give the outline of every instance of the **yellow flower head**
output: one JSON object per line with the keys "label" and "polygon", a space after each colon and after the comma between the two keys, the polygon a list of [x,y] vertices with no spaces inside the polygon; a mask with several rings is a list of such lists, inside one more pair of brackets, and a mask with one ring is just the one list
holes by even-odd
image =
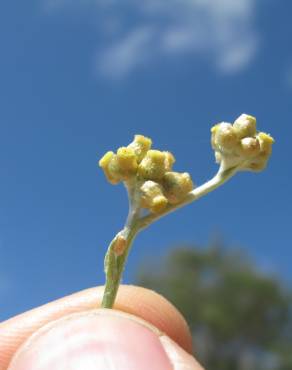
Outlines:
{"label": "yellow flower head", "polygon": [[117,171],[117,161],[116,156],[112,151],[108,151],[99,161],[99,165],[103,170],[105,174],[107,179],[110,183],[115,184],[119,183],[121,180],[120,176]]}
{"label": "yellow flower head", "polygon": [[162,188],[159,184],[153,181],[147,180],[149,181],[144,182],[140,189],[141,193],[141,206],[148,209],[152,212],[155,213],[159,213],[164,210],[168,203],[168,199],[164,196]]}
{"label": "yellow flower head", "polygon": [[191,177],[189,173],[167,172],[164,176],[162,181],[164,192],[170,204],[175,204],[183,200],[186,196],[194,187]]}
{"label": "yellow flower head", "polygon": [[217,147],[221,149],[222,150],[229,150],[234,148],[238,143],[238,138],[235,131],[233,127],[230,123],[222,122],[222,123],[217,125],[213,127],[211,131],[212,133],[212,146],[216,148]]}
{"label": "yellow flower head", "polygon": [[245,114],[241,114],[235,121],[233,125],[234,130],[237,135],[239,139],[241,139],[245,137],[251,137],[255,135],[256,133],[256,118],[250,115]]}
{"label": "yellow flower head", "polygon": [[128,148],[131,148],[134,152],[136,156],[137,160],[137,163],[140,163],[145,156],[146,154],[150,149],[152,145],[152,140],[149,138],[142,135],[135,135],[134,140],[133,142],[128,145]]}
{"label": "yellow flower head", "polygon": [[229,123],[223,122],[215,125],[211,130],[211,143],[215,153],[216,162],[222,164],[224,168],[237,167],[244,170],[260,171],[265,168],[272,151],[272,146],[274,142],[273,138],[269,135],[262,132],[257,133],[256,128],[256,118],[247,114],[243,114],[236,119],[233,125]]}
{"label": "yellow flower head", "polygon": [[128,147],[122,147],[118,149],[117,154],[117,159],[120,170],[120,172],[122,172],[126,175],[135,174],[137,170],[138,165],[137,163],[137,159],[134,150]]}
{"label": "yellow flower head", "polygon": [[138,168],[138,172],[141,177],[145,179],[156,181],[161,180],[166,171],[170,171],[175,160],[174,156],[168,152],[162,152],[158,150],[149,150],[146,155],[143,159]]}

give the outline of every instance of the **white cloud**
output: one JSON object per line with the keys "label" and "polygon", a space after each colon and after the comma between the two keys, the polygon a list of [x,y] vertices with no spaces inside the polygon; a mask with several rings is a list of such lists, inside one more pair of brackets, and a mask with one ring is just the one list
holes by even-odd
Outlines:
{"label": "white cloud", "polygon": [[99,72],[107,76],[115,78],[123,77],[146,63],[153,63],[160,58],[175,56],[201,58],[209,61],[223,73],[234,73],[243,69],[251,62],[256,52],[258,43],[258,37],[255,25],[256,0],[132,0],[44,0],[50,9],[81,6],[92,14],[93,10],[104,36],[104,46],[99,48],[97,55],[97,67]]}
{"label": "white cloud", "polygon": [[156,34],[152,28],[142,27],[136,29],[128,34],[117,42],[113,43],[113,45],[106,48],[100,54],[97,59],[97,62],[99,70],[106,75],[115,78],[119,78],[126,75],[138,66],[146,62],[149,57],[148,53],[152,47],[153,38]]}
{"label": "white cloud", "polygon": [[248,65],[252,60],[256,52],[258,43],[256,38],[249,40],[243,41],[234,45],[228,45],[225,50],[223,48],[222,54],[217,63],[217,67],[223,72],[228,74],[236,72],[242,69]]}

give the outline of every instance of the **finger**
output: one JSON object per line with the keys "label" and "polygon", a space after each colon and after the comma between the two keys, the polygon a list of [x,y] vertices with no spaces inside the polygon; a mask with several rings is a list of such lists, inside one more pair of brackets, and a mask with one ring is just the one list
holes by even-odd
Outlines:
{"label": "finger", "polygon": [[[30,311],[0,324],[0,370],[6,370],[12,356],[20,345],[34,332],[46,324],[52,321],[72,313],[85,311],[100,307],[103,291],[103,287],[89,289],[69,296]],[[131,286],[121,286],[117,298],[115,309],[127,312],[140,317],[158,328],[165,333],[187,351],[191,352],[191,336],[186,323],[182,316],[173,305],[169,303],[166,299],[154,292],[148,289]]]}
{"label": "finger", "polygon": [[167,336],[147,322],[134,316],[114,310],[98,309],[70,315],[48,324],[40,329],[25,342],[13,359],[8,370],[22,370],[26,369],[35,370],[84,370],[103,370],[107,369],[120,370],[202,370],[201,366],[197,363],[193,357],[186,352]]}

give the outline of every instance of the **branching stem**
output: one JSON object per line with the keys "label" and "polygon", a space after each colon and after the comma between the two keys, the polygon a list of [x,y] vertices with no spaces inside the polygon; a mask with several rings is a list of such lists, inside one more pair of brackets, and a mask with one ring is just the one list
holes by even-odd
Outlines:
{"label": "branching stem", "polygon": [[135,238],[140,231],[167,214],[198,199],[220,186],[233,176],[238,170],[238,166],[226,169],[221,166],[217,174],[210,180],[193,190],[186,196],[184,200],[177,204],[168,206],[160,214],[150,213],[145,216],[141,216],[140,198],[139,191],[139,182],[126,183],[128,191],[129,199],[129,213],[125,227],[117,234],[110,244],[105,259],[105,265],[106,283],[102,303],[102,308],[112,308],[114,304],[115,300],[126,262],[131,246]]}
{"label": "branching stem", "polygon": [[211,179],[205,183],[191,191],[184,199],[184,200],[177,204],[172,205],[168,205],[165,210],[158,214],[149,214],[143,217],[139,221],[139,225],[140,229],[145,228],[154,222],[167,214],[172,212],[180,208],[197,200],[203,196],[214,190],[224,183],[234,175],[237,171],[238,167],[234,167],[224,170],[223,171],[221,166],[216,175]]}

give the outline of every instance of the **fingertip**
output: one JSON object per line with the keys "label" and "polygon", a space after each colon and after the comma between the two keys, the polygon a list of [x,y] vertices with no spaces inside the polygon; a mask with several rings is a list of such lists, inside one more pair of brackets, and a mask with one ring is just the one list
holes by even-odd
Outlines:
{"label": "fingertip", "polygon": [[[73,294],[27,312],[0,324],[0,370],[6,370],[11,357],[24,341],[40,328],[52,321],[56,320],[71,314],[95,309],[100,307],[104,287],[95,287]],[[163,297],[154,291],[136,286],[122,285],[119,290],[115,307],[118,310],[130,313],[143,319],[159,329],[171,338],[189,353],[192,353],[192,340],[190,331],[185,320],[178,310],[168,301]]]}
{"label": "fingertip", "polygon": [[203,370],[191,356],[157,328],[138,317],[115,310],[98,309],[69,315],[46,325],[31,336],[23,345],[15,355],[7,370],[51,370],[80,370],[85,368],[89,370],[103,370],[107,369],[118,370],[162,370]]}
{"label": "fingertip", "polygon": [[188,352],[192,354],[192,336],[188,325],[182,313],[168,300],[160,294],[151,289],[129,285],[123,285],[121,290],[119,292],[116,303],[115,308],[132,314],[139,317],[152,324],[164,332]]}
{"label": "fingertip", "polygon": [[202,366],[196,361],[196,359],[182,348],[175,342],[165,335],[160,337],[160,340],[164,349],[168,356],[172,364],[173,368],[173,370],[204,370]]}
{"label": "fingertip", "polygon": [[16,354],[7,370],[25,370],[29,369],[48,370],[52,369],[57,370],[98,370],[112,369],[127,370],[149,370],[149,359],[151,359],[151,370],[172,370],[170,361],[159,340],[160,331],[142,320],[131,315],[114,310],[107,310],[99,309],[67,316],[49,324],[40,329],[26,341]]}

